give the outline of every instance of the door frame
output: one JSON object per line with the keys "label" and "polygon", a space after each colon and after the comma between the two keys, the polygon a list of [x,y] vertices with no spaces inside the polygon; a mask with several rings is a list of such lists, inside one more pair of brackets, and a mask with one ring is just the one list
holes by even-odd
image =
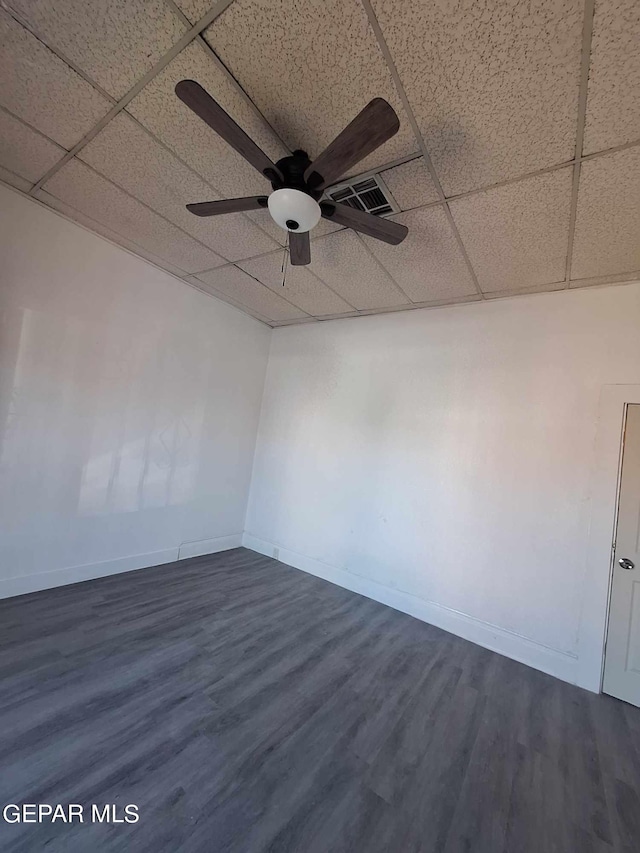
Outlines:
{"label": "door frame", "polygon": [[587,497],[589,528],[587,544],[586,567],[578,639],[578,664],[576,681],[578,685],[597,693],[602,692],[604,661],[614,554],[613,546],[617,522],[624,429],[628,404],[640,404],[640,384],[628,385],[606,385],[602,387],[599,401],[597,425],[589,492]]}

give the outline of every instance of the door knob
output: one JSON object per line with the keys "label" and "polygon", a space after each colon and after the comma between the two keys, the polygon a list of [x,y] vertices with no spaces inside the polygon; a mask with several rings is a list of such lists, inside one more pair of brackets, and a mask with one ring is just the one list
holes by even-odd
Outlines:
{"label": "door knob", "polygon": [[622,568],[626,570],[630,570],[634,569],[635,565],[633,561],[627,558],[619,558],[618,563]]}

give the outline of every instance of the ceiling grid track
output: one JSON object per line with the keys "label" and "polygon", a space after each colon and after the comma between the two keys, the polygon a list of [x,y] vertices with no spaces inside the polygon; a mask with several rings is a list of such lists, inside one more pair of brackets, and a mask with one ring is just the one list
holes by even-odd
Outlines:
{"label": "ceiling grid track", "polygon": [[[209,297],[216,298],[248,315],[271,328],[275,326],[275,321],[270,320],[254,310],[237,301],[196,277],[204,272],[188,273],[174,265],[175,269],[181,271],[180,276],[160,264],[161,259],[153,260],[148,255],[154,255],[133,241],[129,241],[130,245],[135,246],[139,249],[139,253],[107,236],[90,228],[85,224],[73,219],[66,213],[57,208],[49,206],[46,202],[36,196],[32,200],[37,204],[94,235],[98,236],[102,239],[137,258],[141,258],[165,274]],[[11,188],[22,195],[27,195],[15,188]],[[225,267],[234,266],[231,262],[224,265]],[[83,214],[87,220],[94,221],[90,217]],[[71,205],[67,205],[68,208],[73,209]],[[222,269],[222,266],[214,269]]]}
{"label": "ceiling grid track", "polygon": [[33,195],[55,174],[84,147],[119,113],[189,44],[218,17],[226,10],[233,0],[218,0],[208,13],[204,16],[181,37],[172,47],[112,108],[77,144],[41,178],[34,185],[28,194]]}
{"label": "ceiling grid track", "polygon": [[466,198],[504,187],[534,178],[552,173],[559,170],[573,166],[577,161],[573,158],[563,162],[539,169],[531,172],[525,173],[493,183],[452,195],[447,197],[448,202]]}
{"label": "ceiling grid track", "polygon": [[[308,314],[307,312],[284,295],[287,291],[283,288],[283,293],[279,293],[263,283],[257,277],[243,269],[240,265],[242,263],[260,259],[274,255],[281,255],[283,251],[287,251],[287,258],[290,252],[285,247],[281,247],[268,252],[264,252],[254,256],[228,262],[223,265],[194,273],[186,274],[190,278],[197,277],[205,274],[209,272],[217,272],[230,267],[234,267],[244,274],[247,275],[269,291],[274,293],[296,309]],[[349,302],[344,295],[339,293],[312,270],[309,269],[306,271],[319,281],[324,286],[345,303],[354,311],[358,312],[358,309]],[[203,282],[206,286],[215,289],[214,286]],[[310,318],[315,316],[309,314]],[[323,235],[327,237],[332,235]]]}
{"label": "ceiling grid track", "polygon": [[[93,166],[80,159],[83,166],[114,186],[125,195],[151,212],[151,213],[182,233],[187,237],[200,245],[208,251],[219,256],[224,262],[224,263],[210,269],[219,269],[234,263],[190,233],[180,226],[175,223],[130,192],[116,183]],[[78,210],[74,206],[60,199],[65,205],[75,210]],[[81,211],[77,211],[84,216],[88,216]],[[48,192],[43,187],[42,192]],[[277,248],[272,251],[278,251]]]}
{"label": "ceiling grid track", "polygon": [[[274,136],[288,153],[291,153],[289,147],[272,125],[267,120],[250,96],[231,71],[224,63],[204,36],[204,29],[195,38],[201,45],[212,59],[216,65],[227,77],[233,84],[237,91],[258,119],[271,131]],[[165,3],[178,18],[185,24],[190,27],[192,26],[191,22],[173,0],[164,0]],[[228,3],[225,9],[232,4]]]}
{"label": "ceiling grid track", "polygon": [[[199,278],[199,277],[207,272],[217,272],[223,269],[234,267],[241,273],[254,280],[260,287],[273,294],[289,305],[314,320],[315,318],[284,295],[275,291],[239,265],[240,262],[231,262],[223,266],[191,274],[185,275],[183,278],[191,283],[198,282],[195,286],[200,289],[204,288],[208,288],[213,291],[224,301],[248,311],[254,311],[254,316],[259,313],[254,309],[250,309],[218,289],[213,285]],[[283,250],[266,253],[256,257],[265,257],[272,254],[280,254]],[[265,320],[269,326],[275,321]],[[252,259],[242,259],[247,261]],[[261,317],[256,317],[256,319],[261,319]]]}
{"label": "ceiling grid track", "polygon": [[281,254],[284,248],[282,245],[279,249],[277,248],[248,257],[240,259],[236,261],[230,261],[218,267],[204,269],[188,275],[198,276],[215,270],[221,270],[230,266],[237,266],[238,263],[251,261],[277,254]]}
{"label": "ceiling grid track", "polygon": [[[372,251],[366,242],[358,232],[354,232],[356,237],[362,245],[367,253],[378,267],[383,271],[398,291],[407,301],[407,303],[412,304],[412,300],[408,296],[390,272],[382,263]],[[440,202],[436,202],[436,204],[440,204]]]}
{"label": "ceiling grid track", "polygon": [[581,155],[579,159],[581,163],[604,156],[616,153],[640,146],[640,138],[627,143],[598,151],[585,155]]}
{"label": "ceiling grid track", "polygon": [[[308,273],[309,273],[336,296],[354,311],[359,311],[356,307],[350,303],[346,296],[340,294],[329,284],[322,279],[314,271],[309,268],[306,268]],[[288,249],[284,249],[287,253],[287,262],[290,266],[290,254]]]}
{"label": "ceiling grid track", "polygon": [[590,66],[595,0],[585,0],[581,61],[575,155],[574,158],[569,227],[565,272],[565,279],[566,287],[570,287],[573,248],[577,211],[578,197],[587,103],[589,70]]}
{"label": "ceiling grid track", "polygon": [[249,308],[242,303],[234,299],[229,295],[218,290],[212,285],[198,279],[193,275],[182,277],[182,279],[185,283],[204,294],[220,300],[248,314],[268,326],[272,328],[275,321],[270,320],[254,309]]}
{"label": "ceiling grid track", "polygon": [[574,279],[572,283],[573,285],[582,287],[587,286],[603,286],[611,284],[617,284],[636,281],[640,279],[640,268],[623,273],[619,273],[608,275],[596,276],[579,279]]}
{"label": "ceiling grid track", "polygon": [[[578,163],[585,162],[632,148],[640,146],[640,138],[627,143],[569,159],[560,163],[529,172],[521,173],[516,176],[459,193],[454,194],[420,205],[403,208],[401,212],[426,209],[445,205],[450,202],[477,195],[544,175],[566,168],[573,167]],[[363,179],[375,175],[417,159],[424,158],[423,153],[419,153],[391,161],[371,170],[346,178],[345,181],[351,181]],[[323,235],[322,239],[327,235]]]}
{"label": "ceiling grid track", "polygon": [[[241,262],[237,262],[230,265],[235,267],[243,274],[248,276],[261,286],[271,293],[274,294],[297,310],[300,311],[310,317],[314,316],[307,311],[296,304],[284,295],[275,291],[270,287],[266,285],[255,276],[242,268],[239,264]],[[211,286],[215,289],[214,285]]]}
{"label": "ceiling grid track", "polygon": [[[297,309],[303,311],[308,314],[309,313],[282,294],[274,290],[260,281],[257,277],[243,269],[239,264],[245,262],[256,259],[269,256],[273,254],[280,254],[284,251],[287,256],[287,264],[290,264],[289,253],[289,249],[284,246],[272,252],[263,253],[252,258],[247,258],[236,261],[224,266],[234,266],[272,292],[279,296]],[[305,267],[306,271],[347,305],[354,311],[358,311],[358,309],[350,303],[346,297],[338,292],[311,269]],[[283,293],[287,291],[283,285]],[[213,270],[223,269],[220,267]],[[315,316],[310,314],[309,316]]]}
{"label": "ceiling grid track", "polygon": [[[172,211],[163,206],[164,214],[152,207],[155,202],[153,197],[147,202],[137,196],[138,188],[135,184],[128,190],[112,178],[78,157],[82,165],[120,191],[123,195],[135,201],[157,218],[175,229],[176,240],[182,234],[220,259],[221,264],[196,272],[187,272],[166,260],[167,264],[174,269],[164,270],[177,279],[206,294],[218,298],[236,308],[244,311],[259,321],[271,326],[283,326],[303,322],[319,321],[340,316],[360,316],[425,307],[435,307],[481,300],[494,301],[497,292],[484,293],[482,289],[450,207],[451,202],[474,196],[567,169],[562,180],[567,179],[567,192],[570,187],[569,211],[563,215],[563,238],[559,246],[557,277],[552,284],[548,286],[549,290],[565,290],[573,287],[602,286],[626,282],[640,276],[640,271],[634,270],[629,272],[595,276],[588,273],[598,271],[598,267],[587,268],[578,270],[579,252],[574,269],[583,276],[572,280],[572,269],[576,230],[582,163],[630,149],[640,148],[640,139],[584,154],[585,133],[594,21],[595,0],[582,0],[583,21],[576,19],[575,39],[572,44],[572,75],[567,85],[572,86],[573,98],[577,95],[577,110],[573,99],[573,112],[576,117],[575,148],[571,159],[489,184],[447,196],[443,188],[428,150],[426,142],[409,99],[393,55],[382,28],[374,10],[374,0],[359,0],[366,15],[368,23],[375,38],[372,49],[381,51],[377,62],[382,62],[381,68],[386,67],[406,115],[408,124],[418,145],[418,151],[413,143],[409,143],[404,150],[413,148],[413,153],[397,158],[368,171],[345,176],[340,182],[366,179],[407,163],[422,159],[436,191],[436,200],[409,207],[409,198],[405,199],[408,206],[401,209],[402,213],[433,208],[443,208],[449,227],[474,284],[476,292],[472,295],[445,301],[413,302],[394,278],[393,263],[389,269],[374,253],[369,244],[359,233],[354,232],[359,244],[389,282],[390,298],[394,298],[392,288],[396,290],[399,298],[406,300],[406,305],[391,306],[387,308],[359,309],[352,305],[350,300],[334,288],[340,285],[334,280],[335,287],[324,281],[322,266],[317,271],[307,268],[308,272],[330,292],[336,295],[350,310],[338,315],[315,315],[295,304],[296,294],[285,287],[279,288],[268,278],[274,286],[270,286],[242,268],[240,264],[273,255],[278,255],[287,250],[274,235],[249,215],[241,213],[251,224],[269,238],[273,248],[258,254],[233,260],[226,258],[221,251],[203,242],[203,234],[196,236],[186,230],[188,223],[180,225],[168,218]],[[51,205],[55,197],[49,195],[45,184],[70,162],[120,113],[125,111],[127,118],[136,123],[153,142],[167,152],[178,163],[199,179],[219,197],[224,195],[215,185],[190,165],[166,143],[127,110],[128,105],[187,47],[194,42],[198,43],[209,61],[225,76],[241,101],[282,146],[289,153],[289,147],[275,130],[236,76],[233,70],[227,66],[205,35],[206,30],[233,4],[234,0],[209,0],[207,13],[193,24],[174,0],[160,0],[170,13],[164,13],[169,19],[173,14],[180,23],[180,29],[172,33],[175,38],[183,28],[182,35],[134,85],[118,100],[110,94],[71,59],[56,45],[49,45],[36,26],[17,10],[11,9],[9,3],[0,1],[0,8],[52,54],[51,62],[61,61],[82,80],[93,88],[106,102],[100,106],[107,111],[94,125],[88,132],[69,149],[62,146],[5,107],[0,105],[0,112],[22,124],[31,131],[57,147],[48,161],[49,164],[56,155],[59,159],[34,184],[22,178],[23,184],[15,186],[18,192],[30,196],[39,203],[49,206],[45,200],[48,195]],[[241,302],[198,277],[207,273],[213,273],[233,267],[252,279],[262,288],[277,296],[305,316],[295,319],[276,321],[270,320],[260,313],[264,305],[258,310],[244,306]],[[501,292],[503,296],[524,295],[528,292],[539,292],[539,287],[534,287]],[[151,260],[155,253],[140,246],[140,256],[162,269],[162,264]],[[69,209],[67,215],[54,207],[54,211],[68,219],[76,208],[60,200]],[[129,239],[121,227],[121,236],[132,248],[139,244]],[[340,228],[336,231],[320,236],[316,240],[329,239],[344,229]],[[108,227],[107,231],[113,234],[113,238],[105,237],[110,242],[117,238],[118,232]],[[566,254],[563,271],[562,250],[566,238]],[[569,113],[568,142],[571,147],[571,122]],[[235,246],[231,254],[247,251],[242,247]],[[628,266],[637,266],[637,261],[630,256]],[[78,209],[78,214],[90,221],[95,221]],[[412,201],[420,202],[425,195],[414,196]],[[609,141],[618,143],[621,137],[614,137]],[[135,249],[128,248],[125,244],[124,249],[135,253]],[[431,192],[428,197],[433,198],[435,193]],[[561,154],[566,157],[570,150]],[[569,181],[569,168],[572,176]],[[14,174],[7,170],[7,174]]]}
{"label": "ceiling grid track", "polygon": [[425,144],[424,139],[420,130],[389,48],[372,6],[370,0],[360,0],[376,38],[382,54],[402,103],[423,156],[425,163],[433,181],[449,223],[466,264],[478,295],[484,300],[484,295],[481,289],[474,269],[471,263],[452,215],[447,200]]}
{"label": "ceiling grid track", "polygon": [[[400,294],[407,302],[409,308],[414,304],[386,268],[370,249],[362,238],[357,232],[353,232],[375,264],[380,268]],[[246,272],[238,265],[243,262],[256,260],[283,252],[283,247],[239,260],[235,262],[231,261],[221,266],[199,271],[188,276],[197,276],[235,266],[242,272]],[[338,292],[315,272],[311,268],[307,271],[359,314],[368,309],[359,309],[351,304],[346,297]],[[332,235],[348,229],[341,228],[317,238],[311,244],[330,238]],[[250,274],[246,273],[257,281],[260,280]],[[441,202],[435,202],[437,206]],[[299,306],[293,305],[300,310]],[[435,206],[431,204],[426,206]]]}
{"label": "ceiling grid track", "polygon": [[[640,139],[628,143],[581,157],[505,180],[447,197],[446,200],[439,200],[412,207],[403,208],[402,212],[407,212],[445,206],[447,202],[480,194],[484,192],[550,173],[610,154],[629,149],[640,145]],[[79,158],[84,166],[102,177],[126,195],[142,205],[155,215],[225,260],[224,264],[193,273],[195,275],[236,265],[237,261],[230,260],[172,221],[83,160]],[[136,117],[127,112],[127,116],[142,128],[144,132],[195,176],[209,186],[216,194],[221,195],[221,191],[185,161],[149,129],[142,125]],[[382,166],[357,176],[362,178],[379,173],[422,157],[421,152],[391,161]],[[281,252],[284,247],[276,242],[270,233],[253,219],[248,220],[274,242],[274,249],[237,260],[246,261],[253,260]],[[354,232],[371,258],[387,275],[409,304],[414,304],[383,265],[358,234]],[[64,150],[60,145],[24,120],[0,105],[0,110],[23,124],[35,133]],[[49,179],[46,175],[32,187],[28,194],[37,198],[38,189],[46,190],[40,184]],[[340,228],[315,239],[322,240],[345,229]],[[70,159],[65,157],[64,164]],[[63,165],[61,160],[56,166]]]}
{"label": "ceiling grid track", "polygon": [[56,142],[37,128],[19,116],[14,113],[4,105],[0,104],[0,113],[3,113],[9,116],[16,121],[21,123],[31,131],[54,145],[62,151],[66,151],[66,149],[60,144]]}
{"label": "ceiling grid track", "polygon": [[[193,40],[198,42],[219,70],[227,77],[243,100],[262,124],[267,127],[287,152],[290,154],[290,150],[284,141],[268,121],[240,83],[216,53],[204,36],[204,29]],[[147,128],[140,124],[147,133],[185,166],[195,175],[205,181],[221,198],[225,195],[184,161]],[[186,26],[191,27],[191,22],[173,0],[164,0],[165,4]],[[243,213],[242,216],[258,228],[268,237],[273,240],[273,236],[255,220]],[[226,10],[233,0],[231,0],[222,11]],[[132,113],[126,113],[133,118]]]}
{"label": "ceiling grid track", "polygon": [[[350,183],[356,179],[361,180],[378,175],[385,171],[421,158],[424,155],[419,151],[408,155],[401,157],[395,159],[370,170],[362,172],[347,174],[340,179],[336,184]],[[327,189],[331,189],[330,185]]]}
{"label": "ceiling grid track", "polygon": [[[261,121],[270,129],[285,148],[285,144],[271,127],[244,90],[211,48],[202,36],[202,32],[221,14],[226,10],[233,0],[222,0],[206,15],[193,25],[171,0],[164,1],[188,28],[180,40],[159,60],[157,64],[132,87],[118,102],[64,55],[44,42],[37,33],[27,27],[19,18],[14,16],[16,21],[27,29],[49,50],[55,54],[114,106],[105,116],[42,177],[29,189],[29,195],[35,196],[45,183],[84,148],[118,113],[122,112],[131,101],[158,74],[192,41],[198,39],[209,56],[230,80],[243,99]],[[216,251],[129,192],[105,175],[94,168],[95,172],[130,197],[142,204],[159,217],[218,255],[229,263],[234,263]],[[137,123],[149,136],[221,197],[223,193],[197,172],[154,134],[137,120],[131,113],[127,112],[127,116]],[[242,214],[249,221],[277,245],[272,235],[257,222]],[[80,161],[86,166],[85,161]]]}
{"label": "ceiling grid track", "polygon": [[[184,160],[153,132],[140,122],[137,118],[127,111],[126,114],[129,119],[134,122],[160,147],[166,151],[185,168],[189,171],[197,178],[209,187],[214,193],[223,198],[223,194],[220,189],[213,185],[208,179],[198,172],[188,163]],[[260,229],[269,239],[273,241],[276,247],[280,245],[267,230],[262,227],[257,221],[250,218],[244,213],[239,214],[254,226]],[[105,179],[121,190],[129,195],[132,195],[110,178],[99,173]],[[155,213],[163,219],[176,227],[183,229],[153,208],[149,208]],[[197,241],[202,242],[200,239],[192,235],[188,232],[184,232]],[[224,258],[221,253],[207,246],[212,251]],[[81,158],[77,158],[85,165],[89,165]],[[230,259],[225,259],[230,263],[234,263]],[[131,196],[138,201],[141,201],[137,197]],[[278,251],[276,248],[272,251]]]}
{"label": "ceiling grid track", "polygon": [[40,35],[38,31],[31,26],[28,21],[20,16],[6,3],[0,2],[0,9],[3,11],[34,37],[45,49],[56,56],[66,65],[101,95],[106,100],[113,105],[117,104],[115,98],[89,76],[63,52],[55,46],[48,44],[46,40]]}
{"label": "ceiling grid track", "polygon": [[[169,275],[181,280],[190,275],[187,271],[175,264],[171,264],[173,270],[177,270],[177,273],[162,266],[162,262],[169,263],[134,240],[127,238],[127,246],[114,240],[116,236],[122,238],[123,236],[68,203],[48,194],[57,201],[61,202],[67,210],[79,213],[85,221],[80,221],[72,218],[70,214],[59,208],[51,206],[46,200],[36,195],[32,197],[33,201],[65,219],[70,221],[93,234],[146,261]],[[95,223],[96,230],[92,230],[85,222]],[[101,231],[100,228],[105,229],[114,236],[109,236]],[[135,246],[138,252],[130,247]]]}
{"label": "ceiling grid track", "polygon": [[[449,202],[481,194],[491,190],[519,183],[537,177],[555,172],[566,168],[575,167],[576,163],[581,163],[640,146],[640,138],[621,145],[595,152],[540,169],[477,188],[449,196],[445,198],[412,207],[403,208],[402,213],[444,206]],[[400,160],[395,160],[360,175],[352,176],[350,180],[357,178],[371,176],[422,157],[421,153],[398,159]],[[277,252],[278,248],[240,260],[253,260]],[[314,239],[322,240],[345,229],[341,228]],[[154,139],[170,151],[167,147],[149,131],[145,129]],[[191,169],[200,179],[205,180],[200,174]],[[376,257],[372,255],[376,262],[380,264]],[[191,168],[181,160],[184,165]],[[210,270],[202,270],[206,272]]]}

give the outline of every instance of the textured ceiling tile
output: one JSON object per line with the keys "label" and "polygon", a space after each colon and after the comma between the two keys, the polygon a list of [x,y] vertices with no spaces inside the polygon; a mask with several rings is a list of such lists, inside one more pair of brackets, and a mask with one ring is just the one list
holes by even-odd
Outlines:
{"label": "textured ceiling tile", "polygon": [[210,10],[213,4],[213,0],[175,0],[176,4],[182,11],[189,20],[193,23],[197,22],[201,18]]}
{"label": "textured ceiling tile", "polygon": [[[427,300],[427,301],[413,303],[412,307],[417,309],[422,308],[428,308],[443,307],[449,305],[463,304],[470,302],[481,301],[483,298],[481,294],[475,293],[470,295]],[[395,310],[408,310],[405,308],[403,309],[392,309]]]}
{"label": "textured ceiling tile", "polygon": [[477,2],[436,2],[429,0],[371,0],[439,178],[448,196],[569,160],[574,156],[584,0],[484,0]]}
{"label": "textured ceiling tile", "polygon": [[0,104],[68,150],[85,135],[99,119],[109,111],[111,103],[32,35],[0,9]]}
{"label": "textured ceiling tile", "polygon": [[[315,316],[352,311],[354,306],[342,299],[325,284],[309,272],[309,268],[304,266],[293,266],[287,261],[284,288],[283,283],[282,265],[283,255],[281,251],[263,257],[240,262],[240,266],[276,293],[280,294],[308,314]],[[311,253],[313,257],[314,248],[312,244]]]}
{"label": "textured ceiling tile", "polygon": [[[285,246],[287,239],[287,233],[274,222],[268,210],[254,210],[256,211],[247,212],[247,216],[281,246]],[[267,187],[265,191],[267,194],[271,191],[271,187]],[[250,257],[249,252],[244,257]]]}
{"label": "textured ceiling tile", "polygon": [[127,110],[206,180],[216,188],[222,197],[237,197],[270,191],[270,183],[264,178],[178,99],[174,90],[176,83],[183,79],[194,79],[208,91],[269,157],[276,160],[287,154],[275,136],[240,94],[226,72],[218,66],[206,47],[199,42],[193,42],[184,50],[128,105]]}
{"label": "textured ceiling tile", "polygon": [[227,266],[218,270],[214,270],[199,274],[197,278],[209,285],[215,290],[227,295],[238,303],[244,305],[268,319],[280,321],[306,317],[305,313],[286,301],[246,273],[234,266]]}
{"label": "textured ceiling tile", "polygon": [[101,223],[74,208],[43,190],[38,190],[35,194],[36,198],[51,208],[59,212],[96,234],[101,236],[179,277],[184,276],[184,272],[165,259],[159,257]]}
{"label": "textured ceiling tile", "polygon": [[53,142],[24,124],[19,120],[0,109],[0,164],[4,167],[22,177],[34,183],[41,177],[59,160],[64,156],[65,151]]}
{"label": "textured ceiling tile", "polygon": [[419,207],[439,200],[438,192],[422,157],[421,157],[382,172],[381,177],[399,206],[403,210]]}
{"label": "textured ceiling tile", "polygon": [[420,302],[476,294],[476,289],[444,210],[440,206],[406,212],[389,218],[408,226],[409,234],[400,245],[393,246],[365,236],[366,242],[397,283],[413,302]]}
{"label": "textured ceiling tile", "polygon": [[396,136],[359,164],[358,171],[370,169],[416,151],[416,142],[365,12],[358,0],[267,0],[234,0],[230,7],[205,31],[205,37],[254,101],[270,123],[292,149],[302,148],[316,157],[372,98],[381,97],[390,102],[398,114],[402,126]]}
{"label": "textured ceiling tile", "polygon": [[208,284],[194,276],[188,276],[184,279],[194,287],[202,292],[214,297],[224,302],[265,323],[270,324],[274,322],[269,319],[255,310],[233,298],[229,294],[216,290],[212,285]]}
{"label": "textured ceiling tile", "polygon": [[571,275],[572,279],[609,275],[640,269],[640,146],[582,162],[581,169]]}
{"label": "textured ceiling tile", "polygon": [[398,289],[387,274],[371,256],[361,241],[352,230],[344,230],[314,242],[312,246],[310,270],[318,276],[353,306],[358,309],[380,308],[397,305],[405,304],[409,301]]}
{"label": "textured ceiling tile", "polygon": [[276,243],[241,213],[205,218],[197,217],[186,210],[186,203],[220,199],[214,190],[182,163],[169,151],[157,142],[133,119],[124,112],[117,116],[79,153],[79,157],[112,181],[205,244],[227,260],[234,260],[270,251],[276,248]]}
{"label": "textured ceiling tile", "polygon": [[311,240],[313,240],[338,231],[344,230],[343,226],[340,225],[327,219],[322,218],[310,234]]}
{"label": "textured ceiling tile", "polygon": [[10,4],[20,20],[44,42],[64,54],[68,59],[117,100],[125,94],[180,38],[187,27],[163,0],[37,0],[10,0]]}
{"label": "textured ceiling tile", "polygon": [[597,0],[595,6],[584,142],[584,153],[591,153],[640,139],[640,3],[636,0]]}
{"label": "textured ceiling tile", "polygon": [[508,290],[560,281],[564,279],[568,241],[572,179],[573,169],[569,167],[451,201],[450,208],[466,250],[483,291]]}
{"label": "textured ceiling tile", "polygon": [[224,264],[224,260],[130,196],[78,160],[73,160],[68,163],[45,184],[46,191],[87,215],[160,257],[166,259],[180,269],[187,272],[194,272]]}
{"label": "textured ceiling tile", "polygon": [[0,166],[0,181],[1,181],[24,192],[28,192],[33,183]]}

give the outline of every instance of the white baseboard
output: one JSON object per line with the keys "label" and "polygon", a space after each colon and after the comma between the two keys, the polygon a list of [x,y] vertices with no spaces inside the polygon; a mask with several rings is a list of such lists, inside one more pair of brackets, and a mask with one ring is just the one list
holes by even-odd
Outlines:
{"label": "white baseboard", "polygon": [[[332,566],[258,537],[245,533],[242,542],[242,546],[273,558],[274,548],[279,548],[279,561],[391,607],[484,647],[565,681],[574,684],[579,683],[579,669],[577,656],[548,647],[517,634],[447,607],[383,585],[362,576]],[[589,689],[589,684],[580,685]]]}
{"label": "white baseboard", "polygon": [[241,547],[242,543],[242,533],[235,534],[203,540],[182,543],[177,551],[179,555],[177,559],[182,559],[216,553],[235,548]]}
{"label": "white baseboard", "polygon": [[0,580],[0,598],[6,598],[111,575],[135,570],[171,562],[177,560],[179,548],[173,548],[133,555],[115,559],[54,570],[48,572],[16,577]]}
{"label": "white baseboard", "polygon": [[184,543],[177,547],[133,555],[115,559],[54,570],[48,572],[0,580],[0,599],[16,596],[97,578],[160,565],[191,557],[199,556],[239,547],[242,543],[242,534],[234,534],[229,536]]}

